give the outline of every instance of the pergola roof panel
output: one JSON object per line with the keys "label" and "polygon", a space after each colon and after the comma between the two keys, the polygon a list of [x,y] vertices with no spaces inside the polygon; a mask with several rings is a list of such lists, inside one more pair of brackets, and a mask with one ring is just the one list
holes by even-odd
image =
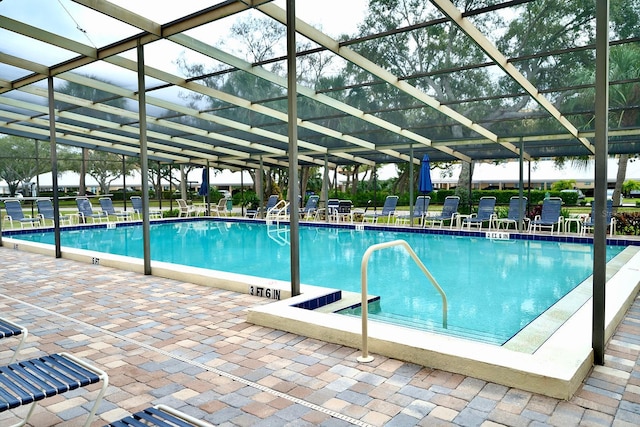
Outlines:
{"label": "pergola roof panel", "polygon": [[[146,120],[152,153],[168,162],[204,159],[237,165],[251,165],[261,155],[272,164],[287,165],[289,145],[285,39],[279,38],[257,59],[257,51],[228,37],[232,23],[249,17],[265,24],[246,34],[245,41],[270,42],[272,28],[285,29],[284,1],[190,1],[159,4],[155,7],[125,1],[83,0],[44,3],[27,0],[0,3],[0,39],[8,41],[0,53],[0,133],[32,135],[45,140],[48,115],[46,77],[53,75],[61,142],[129,153],[139,147],[137,43],[143,46],[145,57]],[[557,40],[548,40],[548,46],[531,46],[508,57],[497,48],[500,35],[530,2],[484,2],[481,9],[458,11],[449,0],[432,0],[427,20],[353,39],[341,37],[346,31],[323,32],[323,24],[301,7],[297,22],[298,66],[304,76],[297,81],[300,164],[358,163],[406,162],[413,151],[415,164],[424,152],[437,161],[518,158],[523,140],[524,157],[593,155],[593,106],[576,98],[590,99],[592,81],[576,82],[569,72],[549,78],[530,79],[539,63],[570,69],[572,63],[586,63],[594,56],[594,48],[578,37],[571,46],[557,46]],[[611,139],[615,151],[636,150],[640,122]],[[433,38],[439,30],[449,31],[467,51],[444,51],[443,39]],[[407,53],[407,58],[391,57],[378,61],[378,44],[393,39],[399,44],[388,55]],[[417,43],[425,43],[441,61],[415,57]],[[502,17],[504,26],[486,32],[487,18]],[[621,88],[638,82],[619,82]],[[347,63],[351,74],[343,72]]]}

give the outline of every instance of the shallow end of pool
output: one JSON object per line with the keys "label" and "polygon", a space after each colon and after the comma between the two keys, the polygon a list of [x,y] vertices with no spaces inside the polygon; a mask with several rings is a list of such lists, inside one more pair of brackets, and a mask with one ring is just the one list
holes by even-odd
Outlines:
{"label": "shallow end of pool", "polygon": [[[524,330],[510,345],[498,346],[371,321],[368,325],[367,356],[381,355],[468,376],[557,398],[568,399],[575,393],[593,366],[593,354],[591,336],[592,300],[588,296],[569,317],[557,321],[545,336],[541,336],[541,327],[550,319],[543,319],[530,330]],[[305,310],[291,306],[309,298],[316,298],[324,291],[320,288],[311,290],[305,288],[303,294],[290,299],[252,308],[248,312],[247,320],[252,323],[360,349],[366,348],[361,336],[362,324],[361,319],[325,312]],[[607,292],[605,314],[605,340],[609,340],[635,298],[640,288],[640,253],[638,247],[628,247],[622,256],[607,265]],[[590,278],[573,297],[583,298],[585,290],[591,290]],[[548,316],[553,317],[557,315],[550,309]],[[535,345],[528,343],[535,335]],[[575,300],[567,305],[576,305]]]}

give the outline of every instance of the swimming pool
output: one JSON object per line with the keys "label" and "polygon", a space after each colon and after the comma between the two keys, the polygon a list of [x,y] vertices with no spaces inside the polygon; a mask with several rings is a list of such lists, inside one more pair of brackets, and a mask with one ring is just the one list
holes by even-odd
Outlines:
{"label": "swimming pool", "polygon": [[[369,293],[381,297],[370,317],[407,326],[462,336],[494,344],[501,345],[592,274],[592,245],[552,241],[528,240],[493,240],[478,236],[468,237],[385,230],[356,230],[351,227],[343,228],[300,226],[300,274],[302,283],[360,293],[360,268],[363,254],[370,245],[400,239],[407,241],[446,292],[449,303],[448,329],[442,330],[442,301],[402,247],[375,252],[369,263]],[[151,225],[151,256],[154,260],[287,281],[290,274],[288,227],[273,227],[260,222],[241,222],[204,220],[157,223]],[[142,258],[142,230],[140,226],[125,225],[114,228],[82,228],[61,232],[62,246]],[[53,244],[53,233],[49,230],[12,236],[27,241]],[[608,246],[607,251],[608,260],[622,251],[624,246]]]}

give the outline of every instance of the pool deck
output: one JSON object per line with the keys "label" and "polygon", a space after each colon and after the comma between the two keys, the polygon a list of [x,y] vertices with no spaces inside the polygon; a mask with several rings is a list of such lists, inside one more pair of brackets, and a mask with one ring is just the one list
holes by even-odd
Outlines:
{"label": "pool deck", "polygon": [[[264,298],[124,270],[0,247],[0,314],[29,328],[30,334],[21,359],[65,350],[85,359],[108,371],[111,383],[93,426],[101,425],[153,404],[163,403],[221,426],[279,426],[283,425],[366,426],[458,425],[463,426],[527,426],[550,425],[640,426],[640,298],[636,298],[606,347],[605,366],[594,367],[571,400],[563,400],[377,355],[372,363],[362,364],[356,360],[361,350],[248,323],[247,310],[270,303]],[[97,392],[78,391],[45,400],[37,407],[30,426],[80,426],[87,414],[85,400]],[[6,339],[0,347],[0,363],[7,363],[11,355],[6,346],[14,343]],[[0,426],[9,423],[9,412],[0,413]]]}

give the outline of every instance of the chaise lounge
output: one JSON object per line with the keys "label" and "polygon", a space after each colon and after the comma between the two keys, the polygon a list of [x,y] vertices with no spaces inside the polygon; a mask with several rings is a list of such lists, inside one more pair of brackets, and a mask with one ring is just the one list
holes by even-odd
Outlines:
{"label": "chaise lounge", "polygon": [[84,425],[88,427],[91,423],[108,386],[108,377],[105,372],[67,353],[59,353],[10,364],[6,366],[0,367],[0,412],[30,405],[27,415],[19,422],[10,427],[19,427],[26,424],[33,413],[36,402],[76,389],[101,382],[102,386],[100,390]]}
{"label": "chaise lounge", "polygon": [[362,222],[366,222],[377,223],[380,217],[387,217],[387,224],[391,224],[391,217],[394,216],[399,196],[387,196],[384,203],[381,213],[371,212],[365,212],[362,218]]}
{"label": "chaise lounge", "polygon": [[12,228],[14,221],[18,222],[23,229],[25,224],[29,224],[33,227],[40,224],[40,217],[32,217],[24,214],[20,201],[16,199],[8,199],[4,201],[6,212],[4,220],[10,223]]}
{"label": "chaise lounge", "polygon": [[4,318],[0,318],[0,338],[21,337],[20,342],[14,352],[9,364],[13,363],[16,359],[19,352],[22,348],[26,340],[28,333],[27,328],[17,324]]}
{"label": "chaise lounge", "polygon": [[104,427],[175,427],[213,427],[211,424],[194,418],[182,412],[165,405],[157,405],[153,407],[147,408],[132,415],[111,423]]}

